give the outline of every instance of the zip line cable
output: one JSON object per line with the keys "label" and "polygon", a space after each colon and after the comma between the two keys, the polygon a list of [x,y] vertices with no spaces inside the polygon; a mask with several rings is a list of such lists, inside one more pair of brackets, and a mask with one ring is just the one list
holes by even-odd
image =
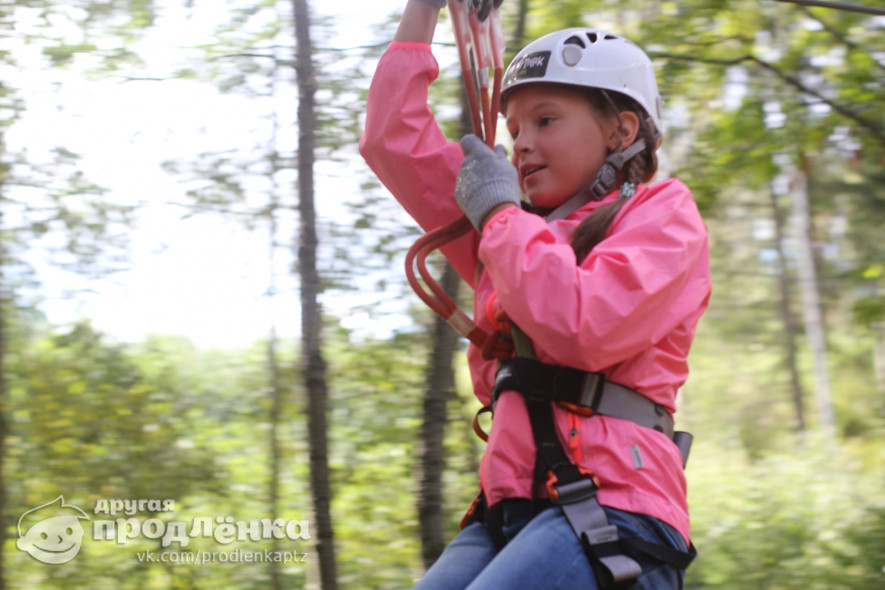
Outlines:
{"label": "zip line cable", "polygon": [[885,16],[885,8],[878,8],[852,4],[820,0],[775,0],[776,2],[789,3],[806,6],[829,8],[839,10]]}

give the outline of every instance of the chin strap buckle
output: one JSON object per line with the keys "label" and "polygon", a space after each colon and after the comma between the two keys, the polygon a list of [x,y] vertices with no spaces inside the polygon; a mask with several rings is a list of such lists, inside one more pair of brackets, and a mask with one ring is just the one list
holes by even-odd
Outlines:
{"label": "chin strap buckle", "polygon": [[599,200],[605,197],[612,189],[617,179],[617,175],[626,163],[636,155],[646,148],[646,143],[642,138],[638,138],[632,145],[625,150],[614,153],[609,155],[598,172],[596,179],[589,189],[593,199]]}

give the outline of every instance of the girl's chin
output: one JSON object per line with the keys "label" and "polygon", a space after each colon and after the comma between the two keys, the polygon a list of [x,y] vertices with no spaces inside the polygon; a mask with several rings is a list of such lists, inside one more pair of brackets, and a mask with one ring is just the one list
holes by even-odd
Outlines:
{"label": "girl's chin", "polygon": [[567,201],[569,197],[562,197],[550,195],[535,195],[529,194],[527,197],[529,201],[534,207],[542,209],[554,209]]}

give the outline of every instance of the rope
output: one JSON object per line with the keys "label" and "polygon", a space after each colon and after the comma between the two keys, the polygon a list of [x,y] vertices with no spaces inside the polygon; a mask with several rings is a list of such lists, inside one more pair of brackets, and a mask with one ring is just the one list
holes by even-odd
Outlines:
{"label": "rope", "polygon": [[[470,9],[466,0],[447,0],[451,14],[474,133],[494,149],[497,114],[500,107],[504,44],[501,22],[500,5],[492,9],[488,17],[479,20],[476,4]],[[407,253],[405,263],[408,282],[419,298],[458,332],[493,358],[508,358],[513,350],[503,335],[495,332],[492,337],[474,323],[445,292],[428,271],[425,260],[430,253],[466,234],[474,228],[464,216],[429,232],[417,240]],[[489,94],[489,69],[495,69],[490,98]],[[425,290],[415,273],[415,268],[429,291]]]}

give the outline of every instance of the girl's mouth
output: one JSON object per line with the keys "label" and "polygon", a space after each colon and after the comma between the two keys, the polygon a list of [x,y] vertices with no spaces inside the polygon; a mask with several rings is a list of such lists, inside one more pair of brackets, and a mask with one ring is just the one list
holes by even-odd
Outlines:
{"label": "girl's mouth", "polygon": [[528,166],[523,168],[522,176],[524,180],[529,177],[533,174],[546,168],[545,166]]}

